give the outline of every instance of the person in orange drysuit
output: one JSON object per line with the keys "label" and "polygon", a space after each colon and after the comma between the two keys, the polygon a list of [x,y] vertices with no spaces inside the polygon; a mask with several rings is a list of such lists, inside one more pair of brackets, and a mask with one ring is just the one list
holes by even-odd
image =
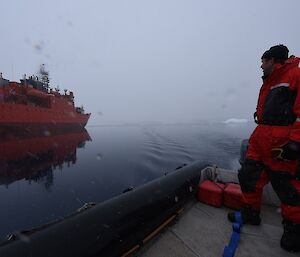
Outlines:
{"label": "person in orange drysuit", "polygon": [[[292,56],[288,58],[288,48],[283,45],[276,45],[267,50],[262,56],[263,84],[260,90],[255,118],[258,125],[255,129],[250,138],[245,160],[238,174],[238,176],[246,205],[241,211],[243,223],[248,223],[254,225],[259,225],[261,221],[260,214],[261,200],[263,187],[270,181],[281,202],[281,211],[283,219],[284,232],[281,239],[281,247],[286,250],[292,252],[300,251],[300,166],[299,162],[300,156],[300,79],[299,58]],[[237,219],[234,213],[228,213],[228,219],[233,222]]]}

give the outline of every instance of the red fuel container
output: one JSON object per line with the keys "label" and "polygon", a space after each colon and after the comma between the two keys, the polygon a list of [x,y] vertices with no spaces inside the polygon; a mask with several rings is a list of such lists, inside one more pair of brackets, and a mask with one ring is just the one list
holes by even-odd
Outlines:
{"label": "red fuel container", "polygon": [[221,207],[223,202],[223,193],[225,186],[225,185],[221,183],[217,183],[209,180],[205,180],[199,185],[198,190],[198,200],[203,203],[217,207]]}
{"label": "red fuel container", "polygon": [[224,205],[227,207],[238,210],[245,206],[245,202],[243,201],[242,192],[239,184],[229,183],[228,183],[225,188],[224,191]]}

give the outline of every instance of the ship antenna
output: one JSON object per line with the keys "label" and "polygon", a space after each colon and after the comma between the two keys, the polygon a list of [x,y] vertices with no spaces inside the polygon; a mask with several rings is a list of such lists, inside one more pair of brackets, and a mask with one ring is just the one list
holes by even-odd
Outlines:
{"label": "ship antenna", "polygon": [[50,80],[49,77],[49,70],[48,72],[45,68],[45,64],[41,64],[43,65],[40,65],[40,70],[39,72],[41,76],[41,81],[45,84],[48,89],[49,87]]}

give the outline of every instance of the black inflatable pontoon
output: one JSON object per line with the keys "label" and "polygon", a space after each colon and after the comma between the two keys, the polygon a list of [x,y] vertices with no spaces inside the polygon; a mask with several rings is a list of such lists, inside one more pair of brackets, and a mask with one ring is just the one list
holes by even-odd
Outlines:
{"label": "black inflatable pontoon", "polygon": [[70,256],[75,257],[88,256],[119,256],[123,254],[129,253],[132,249],[136,249],[151,238],[160,227],[177,214],[184,204],[194,196],[196,192],[200,177],[201,170],[208,165],[200,162],[196,162],[190,165],[182,167],[161,177],[134,189],[130,189],[118,196],[72,215],[62,220],[31,230],[15,234],[11,239],[5,242],[0,245],[0,256],[7,257],[15,257],[19,256],[28,257],[60,257]]}

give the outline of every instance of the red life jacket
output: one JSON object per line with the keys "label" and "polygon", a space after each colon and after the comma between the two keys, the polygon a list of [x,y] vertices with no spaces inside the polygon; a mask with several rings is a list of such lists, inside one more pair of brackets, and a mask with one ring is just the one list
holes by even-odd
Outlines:
{"label": "red life jacket", "polygon": [[261,124],[279,126],[292,126],[291,139],[300,142],[300,74],[299,63],[300,59],[297,57],[290,57],[283,65],[279,64],[276,64],[272,73],[268,77],[264,79],[263,84],[260,90],[257,107],[257,123]]}

